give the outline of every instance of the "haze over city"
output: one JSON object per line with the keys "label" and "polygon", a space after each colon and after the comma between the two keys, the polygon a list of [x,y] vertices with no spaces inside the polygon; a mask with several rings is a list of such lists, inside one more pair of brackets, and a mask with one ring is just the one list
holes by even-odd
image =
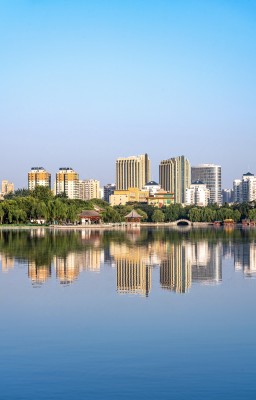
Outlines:
{"label": "haze over city", "polygon": [[214,163],[222,166],[222,187],[231,187],[233,179],[248,171],[256,174],[256,165],[254,151],[256,142],[255,127],[255,73],[256,65],[255,22],[256,4],[252,1],[217,1],[213,2],[197,1],[141,1],[131,2],[109,1],[86,2],[80,1],[22,1],[1,2],[0,42],[2,61],[0,65],[1,81],[1,118],[0,122],[1,140],[1,178],[15,182],[15,188],[27,186],[27,173],[32,166],[41,165],[53,173],[63,166],[71,166],[84,177],[99,179],[103,184],[115,181],[115,161],[117,157],[148,153],[152,163],[152,178],[158,181],[158,167],[160,160],[184,154],[193,165],[201,163]]}

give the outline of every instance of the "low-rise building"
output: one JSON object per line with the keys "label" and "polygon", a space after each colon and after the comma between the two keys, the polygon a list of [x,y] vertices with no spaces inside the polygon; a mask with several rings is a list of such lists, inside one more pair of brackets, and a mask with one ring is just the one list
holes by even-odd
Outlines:
{"label": "low-rise building", "polygon": [[175,203],[174,202],[175,198],[174,193],[171,193],[163,190],[159,190],[159,191],[151,195],[147,198],[147,201],[148,205],[152,205],[160,208],[164,206],[168,206]]}
{"label": "low-rise building", "polygon": [[130,188],[127,190],[116,190],[110,197],[110,204],[111,206],[120,205],[124,205],[128,203],[128,202],[132,202],[147,203],[147,199],[149,195],[149,191],[145,190],[141,190],[137,188]]}
{"label": "low-rise building", "polygon": [[144,190],[148,190],[149,191],[149,195],[153,195],[157,192],[161,190],[161,185],[154,181],[149,181],[151,182],[147,182],[145,186],[143,188]]}

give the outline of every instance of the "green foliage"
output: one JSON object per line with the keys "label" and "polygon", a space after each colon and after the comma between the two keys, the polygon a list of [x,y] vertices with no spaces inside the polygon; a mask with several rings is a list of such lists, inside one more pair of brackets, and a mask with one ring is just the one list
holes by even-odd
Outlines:
{"label": "green foliage", "polygon": [[15,189],[14,193],[12,192],[5,195],[4,197],[6,200],[10,200],[18,197],[25,197],[30,196],[31,193],[30,190],[29,190],[25,188],[20,188],[16,190]]}
{"label": "green foliage", "polygon": [[37,199],[42,201],[47,202],[54,197],[53,196],[51,189],[49,187],[41,186],[36,186],[34,190],[31,192],[31,196],[36,198]]}
{"label": "green foliage", "polygon": [[152,219],[153,222],[163,222],[165,218],[164,214],[160,209],[156,209],[153,214]]}
{"label": "green foliage", "polygon": [[253,209],[249,210],[248,217],[249,215],[250,220],[255,221],[256,221],[256,209]]}
{"label": "green foliage", "polygon": [[192,222],[201,222],[202,220],[202,211],[201,209],[197,207],[194,207],[189,210],[189,220]]}
{"label": "green foliage", "polygon": [[117,222],[121,222],[121,217],[117,210],[116,210],[110,206],[108,206],[105,210],[102,215],[103,219],[103,221],[108,223],[111,222],[115,223]]}
{"label": "green foliage", "polygon": [[169,206],[165,206],[160,209],[144,203],[133,203],[122,206],[120,205],[112,207],[107,203],[100,199],[94,199],[87,201],[76,199],[70,199],[65,196],[53,196],[49,188],[38,186],[35,190],[31,192],[25,189],[18,189],[14,194],[0,202],[0,224],[28,223],[32,220],[41,219],[45,219],[47,223],[74,223],[78,222],[78,216],[82,210],[92,210],[96,208],[101,210],[102,218],[104,222],[120,222],[125,221],[125,216],[134,208],[142,217],[142,221],[153,222],[170,222],[182,219],[188,219],[193,222],[211,222],[230,218],[237,222],[245,218],[256,220],[256,202],[219,206],[215,204],[204,207],[188,206],[184,207],[180,204],[173,204]]}
{"label": "green foliage", "polygon": [[148,218],[147,213],[139,208],[136,209],[136,210],[138,214],[142,217],[141,219],[142,223],[143,221],[147,221]]}

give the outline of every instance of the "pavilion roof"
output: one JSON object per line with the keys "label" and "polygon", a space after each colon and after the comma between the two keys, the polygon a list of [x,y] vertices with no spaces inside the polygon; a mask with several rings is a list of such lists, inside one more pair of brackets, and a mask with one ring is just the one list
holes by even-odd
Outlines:
{"label": "pavilion roof", "polygon": [[85,210],[81,212],[79,216],[81,217],[79,218],[95,217],[100,217],[100,215],[97,211],[93,210]]}
{"label": "pavilion roof", "polygon": [[136,212],[136,210],[132,210],[130,213],[125,216],[125,218],[142,218],[141,215]]}

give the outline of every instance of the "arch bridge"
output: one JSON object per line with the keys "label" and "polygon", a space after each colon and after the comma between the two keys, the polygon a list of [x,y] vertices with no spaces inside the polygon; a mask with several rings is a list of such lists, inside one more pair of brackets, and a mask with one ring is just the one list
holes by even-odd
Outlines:
{"label": "arch bridge", "polygon": [[192,226],[192,225],[191,221],[190,221],[186,219],[180,219],[178,220],[173,222],[173,225],[180,226],[186,226],[184,225],[188,226]]}

